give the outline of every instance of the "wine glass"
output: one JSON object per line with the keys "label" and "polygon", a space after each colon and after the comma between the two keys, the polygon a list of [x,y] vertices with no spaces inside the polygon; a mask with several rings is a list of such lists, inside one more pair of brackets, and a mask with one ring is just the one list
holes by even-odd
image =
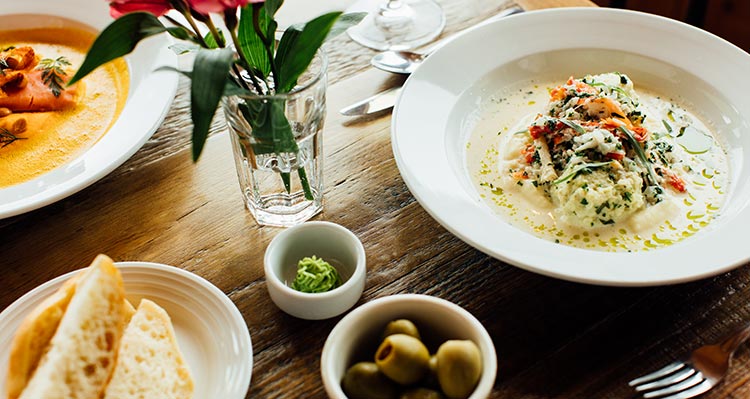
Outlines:
{"label": "wine glass", "polygon": [[441,7],[433,0],[359,0],[349,8],[346,12],[367,12],[368,14],[362,22],[347,31],[350,37],[355,41],[365,46],[381,51],[401,51],[415,48],[431,41],[441,33],[445,25],[445,17]]}

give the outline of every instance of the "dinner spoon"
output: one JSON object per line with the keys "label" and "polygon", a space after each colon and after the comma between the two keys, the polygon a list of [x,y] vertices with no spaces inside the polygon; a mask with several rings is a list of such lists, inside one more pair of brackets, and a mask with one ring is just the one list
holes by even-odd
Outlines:
{"label": "dinner spoon", "polygon": [[[463,30],[446,38],[442,39],[427,49],[419,53],[408,51],[387,51],[376,54],[371,60],[371,65],[386,72],[401,74],[412,74],[420,64],[433,52],[451,39],[463,32]],[[504,10],[481,23],[482,24],[493,22],[504,17],[523,12],[522,8],[516,6]]]}

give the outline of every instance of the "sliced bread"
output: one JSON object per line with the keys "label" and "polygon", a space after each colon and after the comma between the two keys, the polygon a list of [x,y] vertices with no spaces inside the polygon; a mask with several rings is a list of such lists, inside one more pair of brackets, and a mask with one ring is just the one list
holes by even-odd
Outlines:
{"label": "sliced bread", "polygon": [[75,284],[75,290],[51,340],[35,371],[21,395],[19,399],[58,399],[99,398],[115,366],[118,347],[125,325],[126,311],[123,283],[120,273],[115,267],[111,259],[103,255],[99,255],[88,269],[80,276]]}
{"label": "sliced bread", "polygon": [[6,384],[7,399],[17,399],[26,386],[55,332],[74,293],[78,274],[65,282],[54,294],[43,301],[26,316],[16,332],[11,343]]}
{"label": "sliced bread", "polygon": [[170,318],[166,311],[151,301],[143,299],[125,331],[119,348],[116,367],[105,392],[104,399],[188,399],[193,397],[194,385],[188,367],[179,350]]}

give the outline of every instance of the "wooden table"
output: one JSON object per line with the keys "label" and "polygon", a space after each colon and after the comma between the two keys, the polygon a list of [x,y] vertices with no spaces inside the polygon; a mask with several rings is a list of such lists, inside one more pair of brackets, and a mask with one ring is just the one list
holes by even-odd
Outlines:
{"label": "wooden table", "polygon": [[[366,63],[373,53],[340,37],[329,50],[331,62],[325,142],[325,210],[315,220],[328,220],[348,227],[362,239],[367,253],[368,270],[365,291],[359,303],[398,293],[423,293],[457,302],[481,320],[494,339],[500,365],[492,398],[634,398],[625,382],[701,344],[714,341],[750,317],[750,269],[743,267],[732,272],[689,284],[652,288],[613,288],[576,284],[532,274],[482,254],[445,230],[422,209],[403,183],[391,154],[388,113],[365,119],[346,119],[336,112],[344,105],[401,82],[400,78],[370,69]],[[218,117],[201,161],[193,165],[189,153],[190,126],[187,81],[182,80],[177,98],[163,126],[134,157],[104,179],[69,198],[28,214],[0,221],[0,309],[5,308],[24,293],[55,276],[86,265],[100,252],[120,261],[139,260],[172,264],[203,276],[223,290],[239,307],[251,333],[254,351],[253,376],[248,398],[325,398],[319,374],[319,358],[323,343],[338,318],[313,323],[288,316],[273,305],[264,286],[262,259],[266,245],[280,230],[261,226],[244,210],[222,117]],[[442,0],[448,19],[447,34],[471,25],[512,4],[503,0]],[[742,348],[727,380],[705,398],[750,398],[750,351]],[[586,0],[526,0],[523,4],[530,8],[571,5],[592,5]]]}

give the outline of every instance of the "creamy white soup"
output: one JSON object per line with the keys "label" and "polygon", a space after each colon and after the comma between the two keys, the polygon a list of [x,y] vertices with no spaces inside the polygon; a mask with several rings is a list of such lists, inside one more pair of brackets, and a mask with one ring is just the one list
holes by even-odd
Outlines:
{"label": "creamy white soup", "polygon": [[728,162],[726,154],[710,128],[695,114],[681,106],[681,101],[636,87],[627,75],[609,73],[558,82],[528,82],[498,93],[482,106],[481,116],[466,145],[466,163],[474,186],[485,203],[508,222],[541,238],[576,247],[608,251],[635,251],[655,249],[675,243],[695,234],[717,216],[728,188]]}

